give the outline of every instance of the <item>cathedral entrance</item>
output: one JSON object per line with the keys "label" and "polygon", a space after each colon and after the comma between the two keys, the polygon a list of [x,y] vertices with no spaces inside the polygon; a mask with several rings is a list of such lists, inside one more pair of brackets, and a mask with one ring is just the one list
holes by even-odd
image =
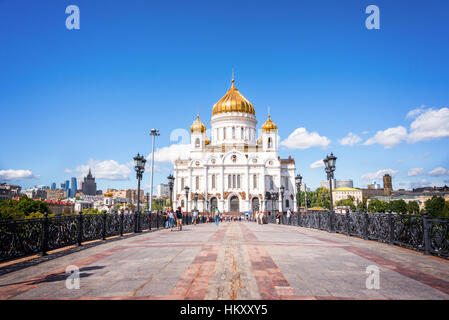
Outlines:
{"label": "cathedral entrance", "polygon": [[252,207],[252,212],[256,212],[259,211],[260,207],[259,203],[259,199],[257,198],[253,198],[252,200],[251,209]]}
{"label": "cathedral entrance", "polygon": [[239,198],[236,196],[232,196],[230,200],[230,211],[233,212],[237,212],[241,211],[239,209]]}
{"label": "cathedral entrance", "polygon": [[218,198],[214,197],[209,201],[211,201],[210,204],[211,212],[212,212],[216,211],[214,210],[218,208],[218,204],[217,199]]}

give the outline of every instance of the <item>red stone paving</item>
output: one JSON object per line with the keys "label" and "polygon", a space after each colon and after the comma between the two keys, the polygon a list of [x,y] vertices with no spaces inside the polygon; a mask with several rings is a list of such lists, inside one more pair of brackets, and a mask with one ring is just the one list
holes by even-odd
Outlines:
{"label": "red stone paving", "polygon": [[390,260],[366,250],[350,246],[343,248],[346,250],[368,260],[372,261],[377,264],[387,268],[407,277],[420,282],[444,293],[449,295],[449,282],[432,276],[413,269]]}

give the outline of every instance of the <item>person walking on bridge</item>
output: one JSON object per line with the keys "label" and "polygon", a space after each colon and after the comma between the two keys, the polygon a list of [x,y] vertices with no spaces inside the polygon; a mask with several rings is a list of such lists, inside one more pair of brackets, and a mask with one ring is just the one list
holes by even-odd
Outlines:
{"label": "person walking on bridge", "polygon": [[217,227],[219,226],[220,218],[220,213],[218,209],[215,209],[215,218],[214,216],[215,223]]}
{"label": "person walking on bridge", "polygon": [[181,210],[181,206],[180,208],[179,206],[176,212],[177,225],[178,231],[182,231],[182,221],[183,215]]}

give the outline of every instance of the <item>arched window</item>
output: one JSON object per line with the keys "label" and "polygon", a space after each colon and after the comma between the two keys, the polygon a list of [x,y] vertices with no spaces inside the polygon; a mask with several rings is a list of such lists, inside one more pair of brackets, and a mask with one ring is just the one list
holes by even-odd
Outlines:
{"label": "arched window", "polygon": [[232,179],[231,175],[228,175],[228,187],[230,190],[231,186],[231,179]]}
{"label": "arched window", "polygon": [[195,147],[198,148],[200,147],[200,139],[198,138],[196,138],[195,143]]}
{"label": "arched window", "polygon": [[268,139],[268,148],[272,148],[272,140],[270,136]]}
{"label": "arched window", "polygon": [[241,139],[244,139],[244,129],[245,128],[241,127]]}
{"label": "arched window", "polygon": [[181,178],[181,191],[183,191],[184,187],[184,178]]}
{"label": "arched window", "polygon": [[181,200],[181,207],[184,207],[184,200]]}
{"label": "arched window", "polygon": [[196,188],[198,191],[199,187],[199,176],[197,176],[195,180]]}
{"label": "arched window", "polygon": [[215,189],[215,180],[216,178],[214,173],[211,178],[212,178],[212,189]]}
{"label": "arched window", "polygon": [[287,200],[286,198],[286,208],[289,208],[290,207],[289,202],[288,198]]}
{"label": "arched window", "polygon": [[235,139],[235,127],[232,127],[232,138]]}
{"label": "arched window", "polygon": [[226,128],[223,128],[223,140],[227,139],[226,138]]}
{"label": "arched window", "polygon": [[255,173],[253,176],[253,188],[257,188],[257,176]]}
{"label": "arched window", "polygon": [[233,175],[232,180],[233,180],[232,183],[233,181],[232,186],[234,189],[236,186],[236,175]]}
{"label": "arched window", "polygon": [[240,188],[240,175],[237,175],[237,188]]}

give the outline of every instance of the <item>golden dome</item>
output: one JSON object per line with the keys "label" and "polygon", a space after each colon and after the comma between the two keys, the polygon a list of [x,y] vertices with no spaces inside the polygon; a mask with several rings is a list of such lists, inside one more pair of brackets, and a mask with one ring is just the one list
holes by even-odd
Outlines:
{"label": "golden dome", "polygon": [[113,195],[111,191],[110,190],[109,188],[106,193],[103,195],[106,197],[112,197]]}
{"label": "golden dome", "polygon": [[206,131],[206,128],[204,124],[200,121],[199,116],[198,114],[197,116],[197,120],[192,124],[191,129],[190,127],[192,133],[202,133]]}
{"label": "golden dome", "polygon": [[273,130],[277,130],[278,128],[270,118],[270,115],[268,115],[268,119],[267,120],[262,127],[262,131],[269,132]]}
{"label": "golden dome", "polygon": [[205,144],[205,145],[209,145],[211,143],[210,139],[206,137]]}
{"label": "golden dome", "polygon": [[237,89],[234,84],[235,80],[232,78],[232,86],[224,96],[215,104],[213,108],[212,115],[220,114],[222,113],[237,112],[246,113],[250,114],[255,115],[255,110],[253,106]]}

